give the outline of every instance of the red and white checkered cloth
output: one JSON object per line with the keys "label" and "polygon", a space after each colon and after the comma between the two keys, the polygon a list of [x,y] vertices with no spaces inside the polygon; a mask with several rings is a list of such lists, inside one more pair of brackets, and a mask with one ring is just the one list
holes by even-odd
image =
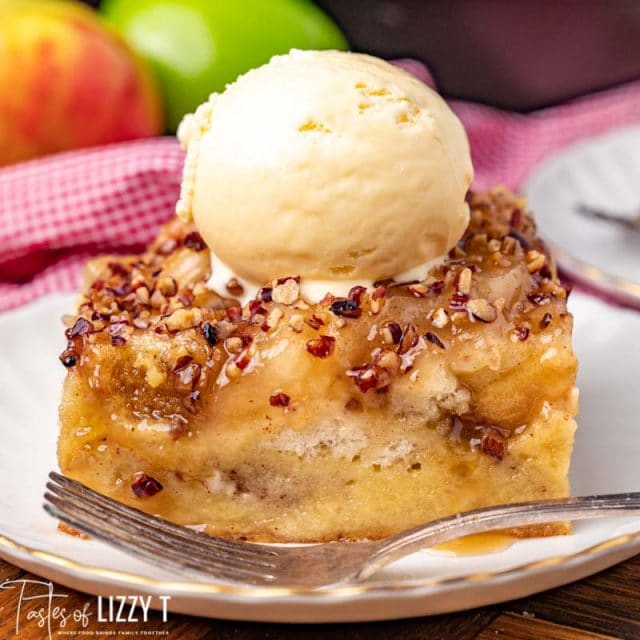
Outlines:
{"label": "red and white checkered cloth", "polygon": [[[12,309],[47,293],[78,290],[83,266],[88,257],[102,253],[136,252],[152,239],[160,224],[172,216],[178,195],[184,156],[174,138],[159,138],[61,154],[0,169],[0,310]],[[640,80],[617,88],[527,115],[516,114],[454,100],[451,105],[465,125],[470,141],[475,170],[474,188],[483,189],[500,183],[516,189],[535,165],[550,153],[580,138],[599,134],[613,128],[640,121]],[[430,84],[431,77],[423,65],[404,59],[399,64]]]}

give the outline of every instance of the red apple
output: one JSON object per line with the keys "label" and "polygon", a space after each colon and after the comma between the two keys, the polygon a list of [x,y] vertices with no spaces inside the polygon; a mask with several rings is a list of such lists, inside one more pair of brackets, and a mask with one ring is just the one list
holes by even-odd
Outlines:
{"label": "red apple", "polygon": [[118,35],[107,26],[94,11],[77,3],[60,0],[1,0],[0,5],[0,165],[27,159],[47,153],[156,135],[162,131],[162,111],[158,92],[149,72]]}

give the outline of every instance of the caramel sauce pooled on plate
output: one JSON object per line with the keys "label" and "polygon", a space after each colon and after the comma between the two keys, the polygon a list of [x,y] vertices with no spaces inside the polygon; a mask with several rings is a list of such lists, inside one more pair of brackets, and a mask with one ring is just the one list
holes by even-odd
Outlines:
{"label": "caramel sauce pooled on plate", "polygon": [[486,532],[488,533],[475,534],[459,538],[433,547],[435,550],[451,552],[458,556],[469,556],[500,552],[510,547],[516,542],[517,538],[498,532]]}

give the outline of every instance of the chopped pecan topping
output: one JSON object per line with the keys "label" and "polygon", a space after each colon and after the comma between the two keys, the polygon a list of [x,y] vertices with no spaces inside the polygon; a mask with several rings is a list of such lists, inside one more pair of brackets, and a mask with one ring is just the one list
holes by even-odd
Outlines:
{"label": "chopped pecan topping", "polygon": [[[267,330],[276,328],[284,314],[281,308],[275,306],[268,315],[265,325]],[[265,328],[263,324],[263,331]]]}
{"label": "chopped pecan topping", "polygon": [[451,297],[450,304],[450,308],[455,311],[462,311],[466,310],[466,305],[469,301],[470,298],[469,295],[456,292]]}
{"label": "chopped pecan topping", "polygon": [[397,350],[400,355],[407,353],[412,348],[418,344],[419,336],[417,329],[413,324],[407,324],[404,329]]}
{"label": "chopped pecan topping", "polygon": [[401,326],[396,322],[388,322],[382,329],[382,335],[383,339],[386,344],[399,344],[403,336],[403,332]]}
{"label": "chopped pecan topping", "polygon": [[466,306],[469,313],[477,320],[486,323],[490,323],[495,321],[497,317],[497,313],[495,307],[485,299],[481,298],[473,299],[468,302]]}
{"label": "chopped pecan topping", "polygon": [[153,308],[161,308],[167,301],[166,297],[157,289],[153,291],[153,292],[150,298],[150,303]]}
{"label": "chopped pecan topping", "polygon": [[156,479],[144,473],[138,477],[131,486],[133,493],[139,498],[148,498],[152,497],[163,490],[163,485]]}
{"label": "chopped pecan topping", "polygon": [[144,285],[143,285],[135,289],[135,296],[139,304],[144,305],[149,305],[150,301],[150,292],[148,288]]}
{"label": "chopped pecan topping", "polygon": [[[326,296],[319,306],[300,298],[299,277],[279,278],[261,289],[255,299],[242,308],[228,298],[242,294],[233,281],[219,293],[209,290],[210,259],[203,240],[183,223],[164,228],[158,241],[139,258],[123,257],[97,263],[76,314],[65,322],[69,343],[60,360],[68,367],[81,364],[91,376],[94,354],[125,358],[132,363],[137,355],[125,347],[120,354],[109,353],[111,338],[117,346],[128,340],[138,349],[146,347],[141,331],[158,332],[158,343],[170,357],[158,358],[152,389],[140,389],[146,407],[159,410],[169,422],[177,414],[175,434],[187,430],[191,414],[197,413],[201,396],[210,398],[211,388],[225,378],[239,378],[248,367],[259,346],[266,351],[279,339],[292,345],[299,343],[286,325],[299,334],[309,354],[325,359],[338,349],[335,338],[325,334],[340,335],[350,353],[371,353],[370,361],[347,372],[356,386],[345,397],[347,411],[361,410],[365,400],[360,392],[384,391],[413,365],[420,367],[420,358],[439,358],[443,348],[454,353],[460,343],[504,331],[515,344],[554,322],[564,330],[565,295],[553,262],[536,238],[534,226],[520,199],[499,194],[471,195],[471,224],[444,264],[434,268],[422,283],[381,281],[373,287],[354,286],[345,297]],[[497,458],[507,450],[500,447],[510,435],[497,427],[476,426],[464,437],[471,446]],[[285,407],[294,400],[274,385],[266,393],[271,405]],[[492,329],[479,323],[495,321],[500,315],[500,325]],[[220,347],[227,341],[229,357]],[[269,334],[280,323],[286,326]],[[335,365],[342,361],[334,354]],[[473,412],[473,406],[460,410]]]}
{"label": "chopped pecan topping", "polygon": [[550,280],[554,277],[553,276],[552,272],[548,265],[548,264],[545,263],[539,270],[539,274],[541,278]]}
{"label": "chopped pecan topping", "polygon": [[235,323],[239,322],[242,317],[242,308],[238,306],[227,307],[226,312],[227,316],[230,322]]}
{"label": "chopped pecan topping", "polygon": [[268,311],[261,305],[260,301],[256,300],[251,300],[248,305],[249,311],[249,323],[255,322],[256,323],[262,322]]}
{"label": "chopped pecan topping", "polygon": [[387,288],[382,285],[378,285],[370,295],[370,302],[369,307],[372,314],[378,314],[381,310],[384,303],[385,298],[387,294]]}
{"label": "chopped pecan topping", "polygon": [[111,271],[112,275],[116,276],[125,277],[129,275],[127,268],[123,264],[119,262],[112,261],[108,263],[107,267]]}
{"label": "chopped pecan topping", "polygon": [[237,278],[231,278],[226,284],[226,288],[230,295],[237,297],[242,296],[244,292],[244,288]]}
{"label": "chopped pecan topping", "polygon": [[543,306],[550,303],[550,296],[543,293],[537,292],[538,293],[529,294],[527,297],[529,301],[538,306]]}
{"label": "chopped pecan topping", "polygon": [[[189,393],[183,400],[183,405],[190,413],[195,414],[197,413],[197,402],[200,398],[200,391],[194,390]],[[186,426],[184,422],[180,421],[175,429],[172,423],[171,432],[174,437],[178,437],[185,430]]]}
{"label": "chopped pecan topping", "polygon": [[178,241],[174,238],[168,238],[163,241],[156,247],[156,251],[161,255],[169,255],[175,251],[178,245]]}
{"label": "chopped pecan topping", "polygon": [[439,307],[439,308],[435,310],[431,318],[431,322],[433,326],[440,329],[446,327],[449,323],[449,316],[447,312],[443,307]]}
{"label": "chopped pecan topping", "polygon": [[200,379],[201,371],[201,366],[195,363],[190,363],[185,366],[180,368],[174,372],[174,386],[178,392],[188,392],[192,391]]}
{"label": "chopped pecan topping", "polygon": [[229,354],[236,354],[240,353],[245,346],[241,337],[237,336],[233,336],[227,338],[224,343],[224,347]]}
{"label": "chopped pecan topping", "polygon": [[551,323],[553,318],[552,314],[548,312],[546,312],[540,322],[540,327],[543,329],[547,328]]}
{"label": "chopped pecan topping", "polygon": [[283,283],[278,282],[273,288],[272,293],[272,300],[277,303],[281,303],[287,305],[293,304],[299,297],[299,285],[298,280],[291,278],[286,278]]}
{"label": "chopped pecan topping", "polygon": [[329,292],[327,292],[324,297],[320,300],[318,304],[321,306],[325,307],[329,307],[335,298],[335,296]]}
{"label": "chopped pecan topping", "polygon": [[163,295],[166,298],[170,297],[176,294],[177,290],[177,284],[174,278],[170,276],[164,276],[158,279],[156,287]]}
{"label": "chopped pecan topping", "polygon": [[202,327],[202,333],[205,339],[209,345],[214,346],[218,343],[218,326],[209,322],[205,322]]}
{"label": "chopped pecan topping", "polygon": [[165,319],[165,324],[169,332],[175,332],[185,330],[194,327],[194,314],[192,309],[178,309]]}
{"label": "chopped pecan topping", "polygon": [[437,346],[442,349],[445,349],[445,346],[437,335],[431,332],[427,332],[424,336],[424,339],[429,342]]}
{"label": "chopped pecan topping", "polygon": [[507,445],[505,437],[496,430],[495,429],[487,428],[481,439],[480,447],[483,452],[493,456],[496,460],[501,461],[506,453]]}
{"label": "chopped pecan topping", "polygon": [[429,286],[429,293],[434,295],[438,295],[439,294],[444,290],[445,286],[445,282],[442,280],[438,280],[434,282]]}
{"label": "chopped pecan topping", "polygon": [[278,278],[275,282],[275,284],[280,285],[284,284],[289,280],[293,280],[298,284],[300,283],[301,277],[299,276],[285,276]]}
{"label": "chopped pecan topping", "polygon": [[531,248],[531,244],[529,242],[522,234],[512,228],[507,234],[508,237],[512,238],[517,241],[523,250],[528,250]]}
{"label": "chopped pecan topping", "polygon": [[357,285],[352,287],[349,292],[347,297],[351,300],[355,301],[359,306],[366,291],[366,287]]}
{"label": "chopped pecan topping", "polygon": [[290,396],[280,390],[278,390],[271,394],[269,399],[270,405],[276,407],[288,407],[290,403]]}
{"label": "chopped pecan topping", "polygon": [[289,325],[291,329],[298,333],[302,332],[305,322],[304,317],[300,314],[293,314],[289,320]]}
{"label": "chopped pecan topping", "polygon": [[527,268],[530,273],[534,273],[541,270],[545,265],[546,260],[546,256],[542,253],[536,250],[532,250],[527,252],[526,258],[526,262]]}
{"label": "chopped pecan topping", "polygon": [[135,317],[132,322],[133,326],[141,330],[145,330],[149,328],[151,323],[150,323],[148,319],[145,319],[141,317]]}
{"label": "chopped pecan topping", "polygon": [[192,362],[193,358],[190,354],[183,354],[177,358],[176,362],[173,368],[174,372],[178,371],[186,366],[191,362]]}
{"label": "chopped pecan topping", "polygon": [[392,381],[392,377],[389,371],[373,364],[363,366],[351,369],[347,371],[347,376],[353,378],[354,382],[363,394],[371,390],[381,391],[389,387]]}
{"label": "chopped pecan topping", "polygon": [[234,361],[236,367],[242,371],[247,368],[251,360],[251,352],[249,348],[245,348],[237,355]]}
{"label": "chopped pecan topping", "polygon": [[311,317],[306,320],[306,323],[312,328],[316,330],[319,330],[321,326],[324,326],[324,321],[316,315],[314,313]]}
{"label": "chopped pecan topping", "polygon": [[385,369],[396,374],[400,367],[400,357],[396,352],[388,349],[383,349],[378,352],[374,358],[373,363],[376,367]]}
{"label": "chopped pecan topping", "polygon": [[430,287],[424,284],[420,283],[416,283],[408,286],[408,289],[414,297],[421,298],[425,298],[429,295],[430,291]]}
{"label": "chopped pecan topping", "polygon": [[82,336],[86,335],[92,331],[93,329],[92,323],[80,316],[76,321],[72,328],[67,331],[67,335],[70,339],[76,336]]}
{"label": "chopped pecan topping", "polygon": [[309,353],[315,357],[324,358],[330,356],[334,349],[335,345],[335,338],[325,335],[320,335],[319,337],[308,341],[306,344],[306,348]]}
{"label": "chopped pecan topping", "polygon": [[472,270],[468,267],[464,267],[460,272],[458,276],[457,287],[457,293],[463,295],[467,296],[471,293],[472,277]]}
{"label": "chopped pecan topping", "polygon": [[197,231],[192,231],[186,235],[183,242],[184,246],[195,251],[201,251],[207,248],[207,246],[202,237]]}
{"label": "chopped pecan topping", "polygon": [[330,310],[336,315],[349,318],[358,318],[361,314],[361,310],[357,301],[355,300],[344,298],[337,298],[330,304]]}

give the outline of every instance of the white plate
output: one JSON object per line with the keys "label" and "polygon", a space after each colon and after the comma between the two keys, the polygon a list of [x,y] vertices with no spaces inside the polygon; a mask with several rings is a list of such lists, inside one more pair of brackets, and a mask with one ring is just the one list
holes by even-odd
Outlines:
{"label": "white plate", "polygon": [[576,204],[583,204],[595,209],[632,216],[640,214],[640,125],[620,129],[570,146],[541,163],[526,181],[523,189],[535,214],[541,236],[553,247],[560,266],[570,275],[635,306],[640,306],[640,235],[610,222],[588,218],[576,211]]}
{"label": "white plate", "polygon": [[[130,593],[171,596],[170,611],[232,619],[289,622],[326,622],[376,620],[427,615],[480,606],[524,596],[582,578],[640,552],[640,518],[612,519],[578,523],[572,536],[520,541],[498,553],[460,557],[427,550],[395,564],[364,585],[315,592],[272,588],[240,588],[222,584],[190,582],[117,551],[97,541],[83,541],[58,532],[55,523],[41,508],[43,489],[48,471],[56,467],[57,407],[64,371],[56,357],[64,345],[59,317],[73,305],[71,296],[48,297],[20,310],[0,316],[0,472],[3,483],[0,495],[0,556],[17,565],[72,588],[103,595]],[[627,310],[619,310],[580,294],[570,300],[576,319],[575,344],[581,363],[582,410],[572,471],[573,493],[582,494],[640,490],[638,419],[640,412],[640,396],[633,388],[640,375],[640,314]]]}

